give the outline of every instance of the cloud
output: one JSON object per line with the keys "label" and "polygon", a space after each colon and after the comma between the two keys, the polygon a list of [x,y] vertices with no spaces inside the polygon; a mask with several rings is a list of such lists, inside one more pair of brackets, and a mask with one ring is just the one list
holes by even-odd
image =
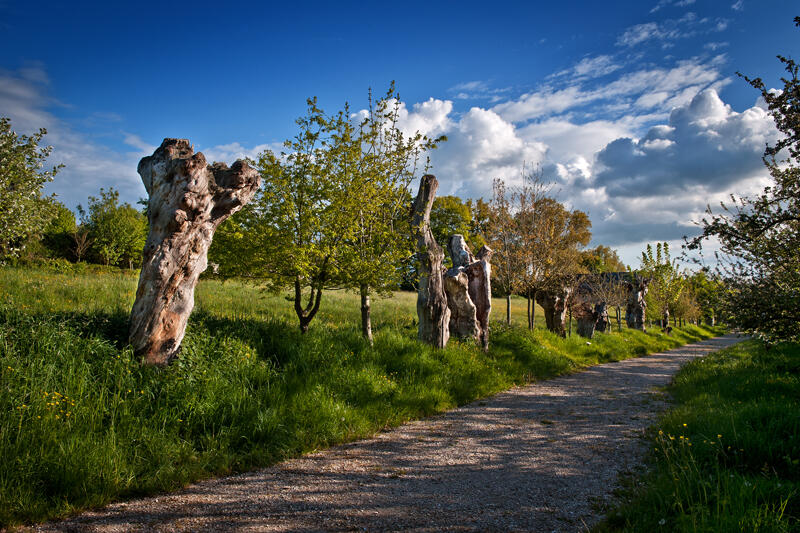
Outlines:
{"label": "cloud", "polygon": [[742,11],[744,8],[744,1],[742,0],[738,0],[733,4],[731,6],[732,9],[738,11]]}
{"label": "cloud", "polygon": [[196,150],[202,152],[209,163],[216,162],[222,162],[229,165],[239,159],[250,159],[256,161],[259,155],[266,150],[270,150],[277,154],[285,150],[284,146],[280,143],[261,144],[250,147],[246,147],[237,142],[207,147],[196,147]]}
{"label": "cloud", "polygon": [[[725,83],[720,71],[725,58],[722,54],[709,58],[697,57],[678,61],[671,67],[652,67],[629,71],[612,81],[597,83],[593,80],[576,81],[562,77],[536,90],[522,95],[518,98],[495,105],[491,109],[510,122],[520,122],[544,118],[569,112],[580,111],[588,118],[601,113],[611,114],[617,117],[631,114],[631,105],[643,110],[667,114],[672,108],[688,101],[701,90],[714,84]],[[565,86],[557,85],[560,80],[567,82]],[[613,64],[607,59],[603,63]]]}
{"label": "cloud", "polygon": [[650,11],[651,14],[656,12],[664,8],[672,5],[678,7],[683,7],[694,4],[696,0],[660,0]]}
{"label": "cloud", "polygon": [[569,69],[563,70],[554,74],[549,78],[568,77],[574,81],[595,78],[604,76],[623,68],[623,65],[617,62],[612,56],[606,55],[599,55],[601,56],[586,57]]}
{"label": "cloud", "polygon": [[[630,48],[652,40],[661,41],[663,47],[669,47],[673,41],[711,33],[724,31],[728,27],[729,20],[722,18],[712,19],[705,17],[700,19],[694,12],[687,12],[684,16],[678,19],[667,19],[660,22],[650,22],[638,24],[627,28],[617,39],[617,46]],[[674,5],[689,5],[677,3]]]}
{"label": "cloud", "polygon": [[601,169],[597,175],[597,183],[606,187],[610,195],[628,198],[664,194],[702,182],[704,192],[717,192],[725,190],[763,170],[761,156],[766,142],[775,139],[774,123],[763,109],[754,107],[738,114],[724,103],[712,88],[698,94],[686,105],[676,108],[671,114],[668,125],[660,125],[652,128],[640,139],[625,137],[614,140],[599,152],[597,160]]}
{"label": "cloud", "polygon": [[14,130],[20,133],[30,134],[41,128],[48,129],[42,143],[54,146],[48,162],[52,165],[61,164],[66,165],[45,188],[46,193],[54,193],[68,208],[73,208],[79,203],[85,203],[88,195],[95,195],[101,187],[118,189],[123,201],[133,202],[146,194],[136,170],[138,160],[146,154],[142,149],[147,145],[136,137],[119,133],[117,137],[137,149],[127,152],[118,152],[91,141],[87,136],[76,131],[49,111],[54,107],[64,106],[48,95],[49,79],[45,70],[39,65],[31,65],[15,71],[0,71],[0,108],[11,119]]}

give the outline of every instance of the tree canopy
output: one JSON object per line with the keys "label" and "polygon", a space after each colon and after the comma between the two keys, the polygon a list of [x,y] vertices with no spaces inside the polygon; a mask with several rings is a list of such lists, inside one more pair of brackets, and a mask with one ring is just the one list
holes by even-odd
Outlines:
{"label": "tree canopy", "polygon": [[0,211],[3,215],[0,219],[0,258],[17,256],[24,246],[27,239],[31,236],[40,234],[52,217],[54,197],[43,197],[42,190],[44,185],[51,180],[62,166],[56,166],[47,171],[42,169],[53,148],[49,146],[39,146],[46,133],[44,128],[31,135],[20,135],[13,131],[10,119],[0,117]]}
{"label": "tree canopy", "polygon": [[[800,339],[800,203],[800,81],[798,77],[798,65],[794,60],[778,55],[786,74],[782,79],[783,86],[779,91],[768,88],[760,78],[742,77],[759,92],[783,137],[773,145],[766,147],[763,159],[772,182],[756,197],[731,196],[731,203],[723,203],[719,212],[707,209],[707,215],[702,221],[703,233],[688,243],[688,249],[700,249],[706,239],[715,238],[720,244],[717,270],[728,286],[723,304],[726,318],[733,325],[772,339]],[[800,27],[800,17],[795,17],[795,24]]]}

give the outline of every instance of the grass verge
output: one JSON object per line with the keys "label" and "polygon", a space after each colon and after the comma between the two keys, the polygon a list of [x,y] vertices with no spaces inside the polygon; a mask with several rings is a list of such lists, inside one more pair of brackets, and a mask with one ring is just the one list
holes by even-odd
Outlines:
{"label": "grass verge", "polygon": [[668,531],[684,532],[755,531],[784,532],[800,530],[800,344],[785,344],[766,349],[761,342],[749,340],[691,363],[682,369],[669,389],[676,403],[649,432],[650,450],[647,471],[626,481],[620,494],[621,504],[608,512],[606,520],[594,531]]}
{"label": "grass verge", "polygon": [[460,405],[515,385],[574,371],[584,366],[642,355],[710,336],[712,331],[691,327],[675,331],[672,336],[628,330],[596,336],[590,343],[577,336],[563,340],[547,332],[493,323],[491,350],[485,355],[471,343],[452,342],[445,350],[434,350],[416,341],[414,295],[398,294],[394,299],[375,303],[375,347],[365,344],[358,331],[358,296],[340,293],[330,299],[307,335],[300,335],[281,296],[266,296],[251,287],[234,283],[202,282],[198,292],[199,306],[191,318],[179,360],[164,370],[140,367],[126,343],[128,313],[136,280],[134,276],[94,274],[90,276],[0,268],[0,517],[0,526],[45,520],[131,496],[173,490],[204,477],[261,467],[312,450],[371,435],[376,431]]}

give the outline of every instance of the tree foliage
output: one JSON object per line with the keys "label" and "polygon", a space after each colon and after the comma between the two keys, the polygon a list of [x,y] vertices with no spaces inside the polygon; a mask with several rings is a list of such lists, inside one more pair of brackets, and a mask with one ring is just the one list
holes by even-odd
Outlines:
{"label": "tree foliage", "polygon": [[662,327],[667,327],[671,311],[673,311],[684,289],[684,279],[677,266],[676,262],[671,259],[668,243],[657,243],[654,251],[652,245],[648,244],[646,250],[642,252],[640,274],[651,279],[646,297],[650,313],[658,313],[662,321]]}
{"label": "tree foliage", "polygon": [[[418,133],[405,135],[398,124],[400,101],[393,84],[386,95],[374,102],[370,94],[368,109],[361,113],[351,113],[348,105],[333,115],[325,114],[314,98],[307,100],[307,113],[297,120],[299,134],[284,143],[285,151],[278,155],[268,150],[260,154],[256,164],[265,182],[254,201],[220,227],[211,250],[211,259],[220,263],[222,275],[239,275],[262,279],[275,291],[290,287],[294,290],[293,300],[301,331],[305,332],[318,311],[324,289],[353,288],[362,292],[362,308],[368,320],[370,294],[374,292],[385,294],[400,283],[403,261],[409,250],[410,229],[408,219],[409,185],[418,170],[426,167],[425,152],[434,148],[440,139],[431,140]],[[365,328],[364,335],[371,338],[371,332]]]}
{"label": "tree foliage", "polygon": [[20,135],[12,130],[10,119],[0,117],[0,211],[3,215],[0,219],[0,258],[17,256],[29,237],[40,234],[52,217],[53,197],[43,197],[42,190],[44,185],[51,181],[61,166],[56,166],[49,170],[43,170],[44,163],[52,151],[50,146],[39,146],[46,133],[44,128],[31,135]]}
{"label": "tree foliage", "polygon": [[77,207],[92,243],[91,250],[96,257],[106,265],[124,265],[132,268],[140,263],[148,229],[147,217],[141,212],[127,203],[119,204],[119,193],[113,187],[106,190],[101,188],[99,197],[89,196],[86,210],[81,206]]}
{"label": "tree foliage", "polygon": [[[727,286],[723,303],[726,319],[735,326],[771,339],[800,339],[800,203],[800,81],[798,77],[798,64],[790,58],[777,56],[787,74],[781,80],[783,87],[779,90],[769,89],[760,78],[743,77],[752,86],[758,90],[783,137],[773,145],[766,147],[763,159],[772,182],[756,197],[731,197],[731,202],[721,204],[721,211],[707,210],[707,217],[702,220],[703,233],[688,243],[688,249],[700,249],[705,239],[714,238],[720,243],[717,269]],[[800,17],[795,17],[795,24],[800,27]]]}

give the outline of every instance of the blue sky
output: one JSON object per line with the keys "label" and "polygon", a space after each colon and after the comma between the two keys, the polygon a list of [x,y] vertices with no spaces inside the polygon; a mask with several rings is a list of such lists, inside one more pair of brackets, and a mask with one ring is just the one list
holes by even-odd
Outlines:
{"label": "blue sky", "polygon": [[18,132],[48,127],[47,142],[55,147],[53,159],[67,166],[48,187],[71,209],[102,187],[116,187],[130,203],[145,195],[135,170],[138,159],[152,152],[164,137],[187,137],[211,159],[230,161],[277,145],[295,132],[294,119],[303,113],[307,96],[318,96],[322,107],[334,111],[347,100],[355,110],[365,105],[368,87],[381,93],[395,79],[405,106],[404,128],[432,135],[445,134],[451,139],[434,154],[434,170],[445,194],[488,198],[493,177],[517,181],[523,164],[540,167],[563,202],[590,213],[596,242],[616,247],[632,266],[645,243],[663,239],[677,244],[682,235],[694,233],[704,207],[735,193],[755,192],[766,183],[760,156],[765,143],[776,137],[773,123],[756,101],[757,93],[734,74],[738,71],[764,78],[769,86],[779,86],[780,67],[776,53],[797,57],[800,30],[793,27],[793,2],[657,0],[628,2],[406,2],[401,4],[321,3],[195,3],[42,2],[35,4],[0,0],[0,115],[9,116]]}

